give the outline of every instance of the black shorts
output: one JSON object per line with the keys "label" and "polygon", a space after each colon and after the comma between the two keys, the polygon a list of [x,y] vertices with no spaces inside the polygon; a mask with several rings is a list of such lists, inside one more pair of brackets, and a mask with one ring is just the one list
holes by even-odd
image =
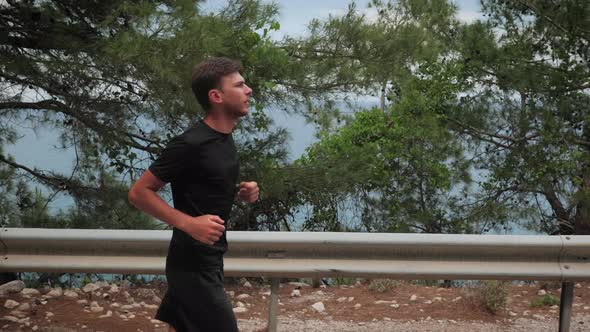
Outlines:
{"label": "black shorts", "polygon": [[230,303],[225,293],[224,288],[223,266],[217,267],[207,267],[195,272],[173,271],[167,271],[166,275],[168,283],[168,289],[158,310],[155,318],[169,324],[179,332],[238,332],[237,322]]}

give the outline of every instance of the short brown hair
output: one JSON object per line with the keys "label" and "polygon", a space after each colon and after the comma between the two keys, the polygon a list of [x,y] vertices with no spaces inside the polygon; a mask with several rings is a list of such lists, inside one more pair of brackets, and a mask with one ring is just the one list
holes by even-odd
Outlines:
{"label": "short brown hair", "polygon": [[222,77],[237,72],[241,72],[243,69],[241,62],[224,57],[212,57],[194,66],[192,76],[192,90],[197,100],[204,110],[208,111],[211,106],[209,99],[208,94],[211,89],[219,89]]}

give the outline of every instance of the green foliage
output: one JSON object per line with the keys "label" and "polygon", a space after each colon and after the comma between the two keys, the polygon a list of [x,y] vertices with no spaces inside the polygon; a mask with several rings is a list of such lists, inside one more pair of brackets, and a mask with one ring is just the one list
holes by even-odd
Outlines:
{"label": "green foliage", "polygon": [[400,285],[400,281],[396,280],[388,279],[372,279],[368,287],[370,290],[375,291],[381,293],[388,292],[394,289]]}
{"label": "green foliage", "polygon": [[509,287],[509,283],[504,281],[482,281],[477,288],[475,295],[481,306],[488,311],[493,314],[497,314],[501,310],[502,310],[506,307],[508,295]]}
{"label": "green foliage", "polygon": [[534,298],[536,299],[531,300],[531,307],[537,307],[548,306],[559,305],[560,303],[560,299],[555,296],[549,294],[543,295],[545,296]]}

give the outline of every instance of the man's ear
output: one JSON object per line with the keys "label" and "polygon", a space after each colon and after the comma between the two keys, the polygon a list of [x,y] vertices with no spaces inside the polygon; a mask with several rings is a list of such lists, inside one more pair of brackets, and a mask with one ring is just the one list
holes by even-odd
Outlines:
{"label": "man's ear", "polygon": [[211,104],[218,104],[222,102],[223,100],[222,96],[219,90],[215,89],[211,89],[208,93],[208,96]]}

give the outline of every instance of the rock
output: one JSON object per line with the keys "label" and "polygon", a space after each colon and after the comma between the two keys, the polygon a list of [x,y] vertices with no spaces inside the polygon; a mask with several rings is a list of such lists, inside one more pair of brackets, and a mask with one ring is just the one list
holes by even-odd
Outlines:
{"label": "rock", "polygon": [[20,303],[16,301],[9,299],[5,302],[4,306],[5,308],[10,309],[16,308],[16,307],[20,305]]}
{"label": "rock", "polygon": [[547,294],[545,290],[544,289],[540,289],[537,293],[537,295],[542,296],[546,295]]}
{"label": "rock", "polygon": [[0,286],[0,294],[4,294],[21,292],[25,287],[25,283],[23,281],[19,280],[13,280]]}
{"label": "rock", "polygon": [[245,307],[245,304],[242,302],[238,301],[237,303],[236,301],[236,307]]}
{"label": "rock", "polygon": [[123,291],[122,295],[123,293],[123,295],[126,299],[130,298],[130,295],[128,291]]}
{"label": "rock", "polygon": [[65,297],[70,298],[78,298],[78,293],[75,292],[70,290],[66,290],[63,294]]}
{"label": "rock", "polygon": [[233,308],[233,312],[236,313],[244,313],[248,311],[248,309],[244,307],[235,307],[237,308]]}
{"label": "rock", "polygon": [[125,310],[130,310],[134,309],[134,306],[132,305],[124,305],[120,306],[120,309]]}
{"label": "rock", "polygon": [[312,294],[320,296],[324,296],[326,294],[322,291],[320,290],[318,291],[312,293]]}
{"label": "rock", "polygon": [[79,304],[84,305],[88,304],[88,301],[86,299],[83,299],[75,301]]}
{"label": "rock", "polygon": [[543,315],[535,314],[534,313],[533,318],[541,320],[544,320],[545,318]]}
{"label": "rock", "polygon": [[56,287],[49,291],[46,295],[52,298],[55,298],[60,297],[63,295],[63,291],[61,287]]}
{"label": "rock", "polygon": [[235,296],[235,292],[233,291],[227,291],[226,293],[229,297],[233,297]]}
{"label": "rock", "polygon": [[40,294],[40,293],[37,289],[31,288],[23,288],[25,289],[21,290],[21,296],[26,297],[39,296]]}
{"label": "rock", "polygon": [[6,321],[18,323],[19,322],[19,318],[12,316],[5,316],[0,320]]}
{"label": "rock", "polygon": [[97,285],[93,283],[87,283],[82,289],[83,292],[86,293],[90,293],[95,291],[99,289],[100,287]]}
{"label": "rock", "polygon": [[252,286],[250,282],[247,281],[242,285],[247,288],[252,288]]}
{"label": "rock", "polygon": [[9,313],[10,316],[14,316],[19,318],[23,318],[27,317],[27,314],[21,311],[17,310],[14,310]]}
{"label": "rock", "polygon": [[518,314],[511,311],[509,311],[509,316],[514,317],[518,316],[516,315]]}
{"label": "rock", "polygon": [[109,290],[107,291],[110,293],[115,293],[119,292],[120,289],[119,288],[116,284],[112,284]]}
{"label": "rock", "polygon": [[46,317],[52,317],[55,315],[53,313],[48,311],[48,312],[45,313]]}
{"label": "rock", "polygon": [[45,300],[41,300],[43,301],[40,301],[40,304],[44,305],[48,303],[49,302]]}
{"label": "rock", "polygon": [[99,305],[96,301],[92,301],[90,305],[90,308],[91,312],[96,312],[94,313],[101,312],[105,309],[103,307],[99,306]]}
{"label": "rock", "polygon": [[378,300],[373,303],[377,305],[382,304],[389,304],[393,303],[392,301],[382,300]]}
{"label": "rock", "polygon": [[236,299],[241,300],[245,300],[250,298],[250,295],[246,294],[241,294],[237,296]]}
{"label": "rock", "polygon": [[450,323],[456,324],[458,322],[454,320],[449,320]]}
{"label": "rock", "polygon": [[361,308],[362,305],[359,303],[358,303],[354,305],[354,308],[357,309]]}
{"label": "rock", "polygon": [[135,308],[140,308],[141,306],[141,304],[139,303],[132,303],[131,305]]}
{"label": "rock", "polygon": [[163,322],[155,319],[150,319],[150,322],[153,324],[163,324]]}
{"label": "rock", "polygon": [[324,302],[316,302],[311,306],[315,311],[320,313],[325,311],[325,307],[323,303]]}
{"label": "rock", "polygon": [[583,309],[586,310],[590,310],[590,306],[584,306]]}
{"label": "rock", "polygon": [[104,298],[105,300],[110,298],[110,294],[106,293],[103,293],[102,296],[103,300]]}
{"label": "rock", "polygon": [[106,288],[110,287],[110,284],[106,281],[99,281],[94,284],[99,288]]}
{"label": "rock", "polygon": [[109,310],[105,313],[107,314],[101,315],[100,314],[99,318],[107,318],[112,316],[112,312],[113,311]]}
{"label": "rock", "polygon": [[457,297],[450,302],[457,302],[463,298],[460,296],[458,297]]}
{"label": "rock", "polygon": [[111,303],[110,306],[114,308],[118,308],[122,306],[118,303],[116,302],[113,303]]}
{"label": "rock", "polygon": [[442,301],[442,297],[434,297],[432,301]]}
{"label": "rock", "polygon": [[388,317],[384,317],[383,320],[386,321],[391,321],[391,318]]}
{"label": "rock", "polygon": [[526,291],[522,291],[521,294],[523,295],[527,295],[528,293],[528,291],[524,290]]}
{"label": "rock", "polygon": [[555,310],[559,309],[559,306],[558,305],[554,305],[550,307],[550,309]]}
{"label": "rock", "polygon": [[347,301],[347,297],[341,297],[336,300],[336,301],[340,303]]}
{"label": "rock", "polygon": [[573,286],[576,288],[582,288],[581,284],[579,283],[577,283]]}
{"label": "rock", "polygon": [[348,300],[348,302],[350,302],[354,301],[355,298],[353,297],[349,297]]}
{"label": "rock", "polygon": [[392,304],[389,306],[396,309],[400,307],[400,305],[398,304]]}
{"label": "rock", "polygon": [[155,295],[152,297],[152,301],[157,303],[161,303],[162,299],[159,297]]}
{"label": "rock", "polygon": [[432,304],[432,301],[430,300],[428,300],[423,303],[427,304]]}
{"label": "rock", "polygon": [[131,314],[127,316],[128,319],[132,319],[136,317],[134,314]]}
{"label": "rock", "polygon": [[31,327],[32,331],[37,331],[39,329],[37,325],[33,326],[32,329]]}
{"label": "rock", "polygon": [[411,294],[410,301],[416,301],[417,299],[417,295],[413,294],[412,296]]}
{"label": "rock", "polygon": [[301,294],[300,290],[296,289],[295,289],[291,292],[290,296],[293,297],[300,297],[301,295]]}
{"label": "rock", "polygon": [[530,313],[530,311],[526,310],[523,312],[523,316],[528,316]]}
{"label": "rock", "polygon": [[145,304],[144,307],[148,309],[158,309],[159,305],[153,304]]}
{"label": "rock", "polygon": [[31,305],[28,303],[23,303],[19,305],[16,310],[21,311],[29,311],[31,309]]}

